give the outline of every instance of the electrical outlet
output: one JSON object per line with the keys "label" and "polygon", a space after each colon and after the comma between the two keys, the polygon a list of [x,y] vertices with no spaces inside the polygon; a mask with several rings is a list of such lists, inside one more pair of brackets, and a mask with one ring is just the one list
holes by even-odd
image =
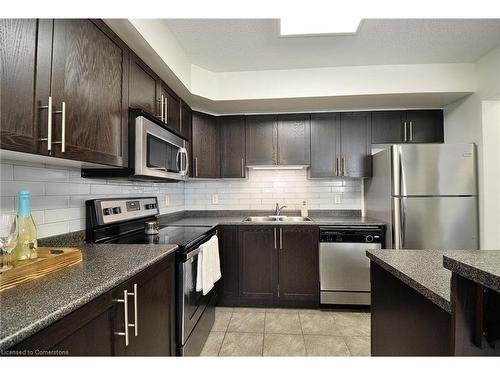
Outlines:
{"label": "electrical outlet", "polygon": [[212,204],[218,204],[219,202],[218,194],[213,194],[212,197]]}
{"label": "electrical outlet", "polygon": [[341,202],[341,195],[339,194],[335,194],[334,199],[335,204],[340,204]]}
{"label": "electrical outlet", "polygon": [[170,204],[170,200],[169,195],[165,195],[165,206],[169,206]]}

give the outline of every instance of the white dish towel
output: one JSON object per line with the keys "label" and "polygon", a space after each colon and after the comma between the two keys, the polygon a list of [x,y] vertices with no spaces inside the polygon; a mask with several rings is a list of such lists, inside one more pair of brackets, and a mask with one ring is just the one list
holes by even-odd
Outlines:
{"label": "white dish towel", "polygon": [[215,234],[211,239],[200,246],[200,252],[198,256],[196,286],[196,291],[201,292],[205,295],[213,288],[215,283],[221,278],[220,264],[219,251],[218,238]]}

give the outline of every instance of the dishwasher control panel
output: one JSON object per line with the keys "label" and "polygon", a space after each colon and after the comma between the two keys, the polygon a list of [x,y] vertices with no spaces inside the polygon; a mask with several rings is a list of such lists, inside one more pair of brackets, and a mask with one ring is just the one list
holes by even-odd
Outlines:
{"label": "dishwasher control panel", "polygon": [[335,242],[360,243],[383,243],[383,227],[375,226],[365,227],[367,226],[360,226],[340,227],[334,226],[336,227],[320,227],[320,242],[324,243]]}

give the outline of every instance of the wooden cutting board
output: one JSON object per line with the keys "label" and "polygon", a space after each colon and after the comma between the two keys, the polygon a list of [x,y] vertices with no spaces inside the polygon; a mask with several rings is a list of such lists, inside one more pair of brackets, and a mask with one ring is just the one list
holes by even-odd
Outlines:
{"label": "wooden cutting board", "polygon": [[0,273],[0,291],[5,290],[57,271],[75,264],[82,261],[82,254],[81,249],[64,247],[60,248],[46,247],[38,247],[37,252],[38,258],[33,260],[21,261],[14,262],[14,267]]}

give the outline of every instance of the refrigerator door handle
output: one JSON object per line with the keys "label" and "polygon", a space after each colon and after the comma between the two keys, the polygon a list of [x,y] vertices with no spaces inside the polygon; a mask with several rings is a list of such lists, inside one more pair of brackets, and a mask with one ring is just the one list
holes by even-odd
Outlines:
{"label": "refrigerator door handle", "polygon": [[403,249],[405,240],[405,214],[403,204],[400,198],[393,198],[393,224],[394,222],[393,235],[394,249]]}

